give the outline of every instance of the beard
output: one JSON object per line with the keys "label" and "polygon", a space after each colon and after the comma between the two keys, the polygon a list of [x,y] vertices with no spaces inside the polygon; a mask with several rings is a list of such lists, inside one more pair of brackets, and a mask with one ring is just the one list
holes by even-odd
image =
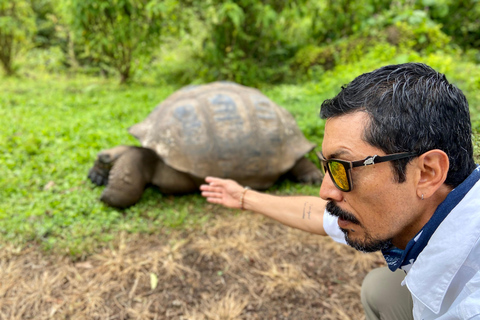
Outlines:
{"label": "beard", "polygon": [[352,239],[349,233],[354,233],[355,231],[350,229],[346,229],[340,228],[345,235],[345,239],[348,245],[359,251],[367,253],[374,252],[390,248],[392,245],[392,239],[379,239],[372,236],[362,225],[354,215],[349,212],[344,210],[337,206],[334,202],[331,201],[327,203],[326,208],[330,214],[357,225],[364,230],[364,239]]}

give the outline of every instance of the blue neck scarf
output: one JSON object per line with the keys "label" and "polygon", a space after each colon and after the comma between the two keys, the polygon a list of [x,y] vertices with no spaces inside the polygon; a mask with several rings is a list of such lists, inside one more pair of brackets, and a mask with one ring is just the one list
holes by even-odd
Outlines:
{"label": "blue neck scarf", "polygon": [[387,249],[382,250],[385,259],[390,270],[394,271],[399,268],[403,270],[407,273],[419,255],[423,250],[431,237],[437,228],[454,207],[460,202],[480,178],[480,166],[477,165],[476,169],[467,177],[467,179],[449,193],[444,201],[439,205],[431,218],[413,239],[409,241],[404,251],[393,246]]}

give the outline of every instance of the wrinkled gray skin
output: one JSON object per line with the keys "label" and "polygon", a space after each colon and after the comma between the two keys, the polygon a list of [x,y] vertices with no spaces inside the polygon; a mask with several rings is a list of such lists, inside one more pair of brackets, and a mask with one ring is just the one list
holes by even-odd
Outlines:
{"label": "wrinkled gray skin", "polygon": [[[139,201],[146,186],[150,184],[156,186],[161,193],[176,195],[197,192],[204,179],[174,169],[165,164],[152,149],[133,146],[117,146],[117,147],[101,151],[98,155],[94,165],[88,173],[88,178],[97,185],[107,185],[101,196],[100,200],[111,206],[119,208],[125,208],[133,205]],[[286,173],[288,178],[301,183],[314,184],[320,184],[323,176],[313,163],[303,156],[297,162],[290,171]],[[260,190],[267,189],[263,186],[257,187],[253,181],[248,185]]]}
{"label": "wrinkled gray skin", "polygon": [[190,86],[177,91],[162,102],[142,121],[129,128],[129,132],[140,141],[142,147],[120,146],[100,152],[88,175],[91,181],[98,185],[107,185],[101,197],[102,201],[114,207],[124,208],[134,204],[140,199],[146,185],[155,185],[163,194],[183,194],[197,191],[206,176],[213,176],[232,179],[243,185],[259,190],[268,189],[283,175],[293,180],[305,183],[320,184],[322,175],[315,165],[303,157],[316,146],[305,138],[291,114],[285,109],[277,105],[256,89],[233,83],[215,82],[200,86]]}

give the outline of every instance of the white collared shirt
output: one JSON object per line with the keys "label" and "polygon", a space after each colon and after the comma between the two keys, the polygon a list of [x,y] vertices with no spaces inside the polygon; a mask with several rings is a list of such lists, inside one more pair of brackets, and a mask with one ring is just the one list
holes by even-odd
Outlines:
{"label": "white collared shirt", "polygon": [[[480,180],[471,189],[462,200],[447,216],[434,233],[426,246],[410,269],[402,284],[406,284],[412,295],[413,303],[413,313],[414,319],[422,320],[439,319],[480,319]],[[324,230],[336,241],[345,243],[344,236],[336,223],[337,218],[324,211]]]}

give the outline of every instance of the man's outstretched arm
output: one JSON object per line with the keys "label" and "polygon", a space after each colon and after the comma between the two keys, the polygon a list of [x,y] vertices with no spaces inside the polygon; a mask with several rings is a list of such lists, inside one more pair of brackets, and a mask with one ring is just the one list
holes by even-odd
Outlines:
{"label": "man's outstretched arm", "polygon": [[251,190],[246,190],[236,182],[232,180],[223,179],[211,177],[206,177],[207,184],[201,186],[202,195],[206,198],[208,202],[222,205],[229,208],[241,208],[259,213],[278,221],[288,226],[312,233],[323,235],[327,235],[323,226],[323,220],[326,201],[318,197],[310,196],[275,196]]}

